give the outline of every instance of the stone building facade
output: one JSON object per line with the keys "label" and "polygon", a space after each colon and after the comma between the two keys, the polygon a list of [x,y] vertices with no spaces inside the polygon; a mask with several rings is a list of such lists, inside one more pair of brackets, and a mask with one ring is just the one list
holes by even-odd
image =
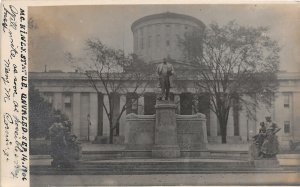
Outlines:
{"label": "stone building facade", "polygon": [[[90,128],[90,140],[92,140],[97,136],[102,136],[104,137],[109,135],[109,122],[103,107],[104,103],[108,107],[108,97],[105,93],[104,88],[102,94],[95,91],[90,85],[85,75],[75,72],[71,72],[50,71],[48,72],[30,72],[30,81],[55,108],[64,112],[73,123],[72,132],[78,136],[80,140],[88,140],[88,128]],[[247,116],[243,106],[240,111],[234,108],[230,111],[227,130],[227,139],[228,143],[245,143],[249,141],[253,135],[258,132],[260,121],[264,120],[265,116],[270,115],[282,130],[278,134],[281,145],[288,145],[289,140],[300,141],[300,73],[292,73],[282,72],[278,74],[278,78],[280,85],[278,90],[274,97],[273,106],[269,109],[262,107],[256,109],[256,120]],[[200,33],[205,27],[201,21],[189,16],[171,13],[163,13],[144,17],[136,21],[132,25],[132,30],[134,38],[134,53],[136,54],[147,63],[155,63],[159,62],[164,58],[168,58],[172,59],[175,67],[185,66],[184,57],[182,51],[178,45],[178,38],[183,37],[186,32],[197,29]],[[126,114],[133,113],[151,115],[155,112],[154,108],[157,88],[153,86],[147,88],[143,96],[131,105],[131,107],[124,112],[120,119],[119,126],[115,133],[117,137],[123,137],[126,133]],[[196,93],[190,80],[188,76],[186,79],[177,80],[186,87],[172,88],[171,98],[177,106],[176,113],[187,115],[194,113],[192,103],[192,99]],[[209,110],[206,98],[198,98],[202,106],[199,112],[204,113],[207,120],[206,125],[208,142],[213,143],[221,143],[220,130],[216,116],[213,112]],[[116,95],[115,104],[115,113],[118,113],[127,100],[135,96],[130,93]],[[91,126],[89,126],[89,119]]]}
{"label": "stone building facade", "polygon": [[[73,133],[77,135],[82,140],[86,140],[88,131],[88,120],[87,116],[90,115],[91,124],[90,129],[90,140],[92,140],[97,136],[108,136],[109,132],[109,126],[108,119],[103,108],[103,104],[108,105],[108,96],[104,94],[97,94],[95,90],[90,86],[88,81],[84,75],[73,72],[30,72],[30,80],[32,83],[52,105],[53,107],[62,111],[69,117],[73,124]],[[283,72],[278,75],[280,86],[274,100],[272,108],[256,108],[256,121],[247,117],[243,109],[237,114],[232,110],[229,117],[227,134],[229,143],[238,142],[246,142],[258,131],[259,123],[266,116],[270,114],[272,118],[282,129],[278,134],[281,140],[287,144],[289,140],[300,141],[300,73],[285,73]],[[126,114],[133,113],[150,115],[154,113],[155,97],[155,88],[147,88],[143,96],[139,98],[137,102],[132,105],[130,110],[124,112],[120,120],[119,136],[123,136],[125,132],[125,118]],[[188,88],[185,90],[172,89],[171,99],[178,105],[177,113],[186,115],[194,113],[191,103],[191,97],[194,92],[193,88]],[[220,131],[215,114],[211,111],[201,111],[207,116],[207,134],[209,142],[221,142]],[[124,95],[118,95],[116,101],[116,106],[123,106],[127,99],[131,99],[131,93]],[[115,107],[117,113],[120,109]]]}

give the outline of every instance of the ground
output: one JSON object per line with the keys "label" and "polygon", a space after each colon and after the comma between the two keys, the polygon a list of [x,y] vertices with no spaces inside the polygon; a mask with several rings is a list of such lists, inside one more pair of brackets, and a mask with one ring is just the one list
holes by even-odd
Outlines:
{"label": "ground", "polygon": [[300,173],[286,173],[261,173],[223,174],[176,174],[168,175],[170,174],[160,175],[104,175],[100,176],[96,175],[83,175],[75,176],[71,175],[59,176],[54,175],[48,176],[31,176],[31,187],[47,187],[51,185],[56,186],[102,186],[143,186],[180,185],[288,185],[300,185]]}
{"label": "ground", "polygon": [[[208,168],[200,171],[196,174],[149,174],[135,173],[131,175],[118,175],[113,171],[103,175],[97,173],[92,175],[68,175],[64,173],[64,175],[52,175],[36,173],[31,173],[31,187],[68,186],[123,186],[154,186],[197,185],[300,185],[300,154],[278,154],[277,158],[281,167],[264,170],[254,170],[252,169],[240,171],[233,168],[228,168],[213,171]],[[126,163],[130,163],[130,166],[139,163],[156,162],[159,166],[161,162],[169,162],[210,163],[209,166],[213,164],[219,167],[221,162],[225,162],[229,165],[236,163],[240,163],[249,162],[246,160],[239,160],[233,159],[231,160],[227,158],[217,159],[212,158],[186,159],[182,158],[168,159],[138,159],[136,158],[126,159]],[[42,167],[50,165],[51,159],[47,156],[38,155],[36,156],[31,156],[31,166],[42,166]],[[84,147],[85,151],[94,150],[110,151],[123,149],[123,146],[98,146],[90,145]],[[118,159],[108,160],[86,161],[92,163],[93,163],[94,170],[100,170],[104,163],[120,163],[124,162],[124,158],[120,158]],[[247,146],[229,145],[231,146],[226,147],[236,151],[246,151]],[[225,151],[224,146],[210,145],[209,150]],[[192,167],[196,165],[191,164]],[[91,169],[85,170],[90,171]]]}

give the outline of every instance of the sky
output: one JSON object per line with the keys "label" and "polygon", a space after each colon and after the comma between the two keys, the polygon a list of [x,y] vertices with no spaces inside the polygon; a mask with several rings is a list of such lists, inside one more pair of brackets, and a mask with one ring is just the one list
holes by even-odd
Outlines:
{"label": "sky", "polygon": [[277,40],[281,48],[280,57],[280,70],[291,72],[300,72],[300,5],[292,4],[278,5],[258,5],[117,5],[75,6],[65,6],[29,7],[29,17],[33,19],[36,26],[34,29],[29,30],[29,46],[30,60],[29,71],[44,71],[46,65],[48,70],[74,71],[72,67],[67,63],[65,55],[68,51],[77,57],[84,56],[85,52],[85,41],[88,39],[99,39],[108,46],[117,49],[122,49],[127,53],[133,53],[133,38],[131,30],[131,25],[135,20],[148,15],[165,12],[171,12],[193,16],[207,25],[213,22],[216,22],[222,25],[234,20],[241,25],[246,26],[268,26],[270,30],[268,34],[275,40]]}

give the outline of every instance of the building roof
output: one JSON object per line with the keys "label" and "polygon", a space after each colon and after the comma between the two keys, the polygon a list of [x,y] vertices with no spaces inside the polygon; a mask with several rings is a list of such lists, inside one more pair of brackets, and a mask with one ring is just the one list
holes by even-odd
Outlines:
{"label": "building roof", "polygon": [[153,19],[170,18],[179,18],[189,20],[199,25],[199,27],[205,28],[205,24],[201,21],[198,19],[194,17],[182,14],[180,14],[169,12],[164,12],[166,13],[155,14],[146,16],[141,18],[137,20],[132,24],[131,28],[132,32],[134,28],[139,24],[143,22],[148,21]]}

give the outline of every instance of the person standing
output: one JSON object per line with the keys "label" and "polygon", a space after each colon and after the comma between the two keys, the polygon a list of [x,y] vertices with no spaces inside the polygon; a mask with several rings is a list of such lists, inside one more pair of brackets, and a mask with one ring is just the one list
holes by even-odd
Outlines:
{"label": "person standing", "polygon": [[170,75],[171,77],[174,73],[174,69],[172,65],[173,64],[168,63],[166,59],[167,58],[164,58],[162,63],[160,63],[157,67],[157,72],[159,79],[159,85],[161,89],[161,93],[159,97],[158,96],[158,100],[167,100],[169,99],[170,85]]}

